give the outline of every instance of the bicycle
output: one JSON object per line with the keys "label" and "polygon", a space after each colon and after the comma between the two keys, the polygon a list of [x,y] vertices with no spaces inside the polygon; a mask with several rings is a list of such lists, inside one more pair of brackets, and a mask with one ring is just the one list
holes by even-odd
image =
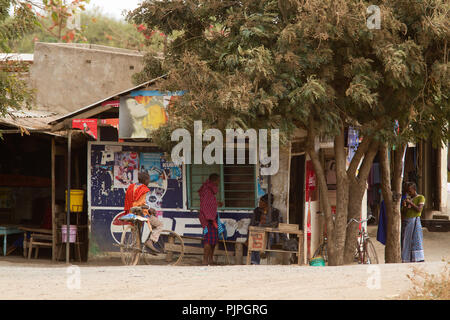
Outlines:
{"label": "bicycle", "polygon": [[[327,240],[326,226],[327,225],[323,224],[324,229],[325,229],[323,233],[323,241],[319,246],[314,253],[312,257],[312,259],[319,257],[322,257],[325,263],[329,262],[328,261],[328,257]],[[316,213],[319,214],[322,218],[323,220],[324,213],[319,211]],[[323,223],[322,221],[321,224]]]}
{"label": "bicycle", "polygon": [[378,259],[376,251],[374,246],[370,239],[369,235],[365,228],[362,224],[374,218],[373,216],[369,216],[367,219],[359,220],[353,218],[348,222],[347,227],[353,222],[356,222],[362,225],[359,231],[357,241],[357,245],[355,253],[355,260],[360,264],[379,264]]}
{"label": "bicycle", "polygon": [[[148,209],[148,206],[143,206],[141,207],[133,207],[130,209],[130,213],[118,219],[129,222],[130,224],[123,228],[120,245],[115,245],[120,247],[121,259],[124,264],[132,266],[137,265],[141,257],[144,259],[145,264],[152,264],[156,259],[154,258],[165,258],[166,263],[170,263],[172,260],[176,260],[170,265],[176,265],[180,263],[184,254],[184,243],[181,237],[177,233],[170,230],[162,230],[158,243],[162,250],[162,252],[158,253],[151,250],[145,246],[146,240],[150,237],[152,230],[150,223],[147,222],[148,218],[142,216],[143,209]],[[146,238],[144,239],[144,227],[145,223],[149,226],[150,232]]]}

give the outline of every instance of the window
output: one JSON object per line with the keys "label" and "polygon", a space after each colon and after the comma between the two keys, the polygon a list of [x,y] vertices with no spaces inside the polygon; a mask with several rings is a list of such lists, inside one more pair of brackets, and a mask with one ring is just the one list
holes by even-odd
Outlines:
{"label": "window", "polygon": [[216,165],[197,165],[193,164],[187,166],[188,205],[189,209],[199,209],[200,205],[200,201],[198,191],[204,181],[206,181],[211,173],[217,173],[221,177],[220,181],[219,190],[217,197],[218,201],[222,201],[225,205],[220,209],[252,209],[256,207],[256,171],[255,165],[250,164]]}

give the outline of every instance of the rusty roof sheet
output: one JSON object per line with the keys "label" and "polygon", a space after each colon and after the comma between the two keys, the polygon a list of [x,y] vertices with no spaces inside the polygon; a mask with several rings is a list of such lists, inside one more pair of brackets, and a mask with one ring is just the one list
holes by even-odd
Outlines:
{"label": "rusty roof sheet", "polygon": [[49,123],[61,116],[61,114],[54,112],[50,111],[27,109],[17,110],[13,110],[9,109],[6,116],[0,118],[0,124],[3,124],[16,127],[22,127],[28,130],[46,131],[50,132],[50,127]]}
{"label": "rusty roof sheet", "polygon": [[165,74],[161,76],[143,83],[139,85],[123,91],[117,93],[105,98],[90,105],[81,108],[75,111],[68,113],[62,114],[51,122],[51,125],[55,125],[65,120],[66,119],[76,116],[76,115],[81,113],[92,109],[102,104],[102,103],[112,99],[118,96],[121,96],[130,92],[150,85],[156,82],[160,79],[164,78],[168,75],[166,74]]}

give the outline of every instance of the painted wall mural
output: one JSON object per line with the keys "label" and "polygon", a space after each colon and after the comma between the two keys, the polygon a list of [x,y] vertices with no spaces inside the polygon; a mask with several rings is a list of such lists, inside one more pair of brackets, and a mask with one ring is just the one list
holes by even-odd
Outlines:
{"label": "painted wall mural", "polygon": [[[164,229],[172,230],[182,235],[201,237],[202,230],[198,217],[198,212],[185,209],[183,205],[183,172],[182,167],[176,165],[165,158],[164,154],[160,152],[154,147],[90,143],[90,201],[91,223],[90,250],[93,255],[103,252],[111,252],[118,251],[118,247],[113,245],[120,242],[120,236],[126,223],[117,219],[123,210],[126,189],[137,177],[137,172],[140,170],[148,172],[152,180],[149,185],[148,204],[157,210],[157,216],[164,222]],[[221,212],[221,220],[226,224],[228,239],[245,242],[247,238],[247,232],[250,221],[250,212]],[[117,181],[116,174],[120,168],[122,172],[121,181]]]}

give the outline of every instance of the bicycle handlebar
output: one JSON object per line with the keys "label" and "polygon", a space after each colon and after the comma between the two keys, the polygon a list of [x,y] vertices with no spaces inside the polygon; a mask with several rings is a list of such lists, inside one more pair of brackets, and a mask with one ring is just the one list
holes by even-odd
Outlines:
{"label": "bicycle handlebar", "polygon": [[131,208],[130,211],[130,212],[134,213],[137,212],[141,212],[142,210],[149,209],[149,206],[145,205],[141,206],[136,206]]}
{"label": "bicycle handlebar", "polygon": [[372,219],[373,218],[375,217],[372,215],[371,215],[367,217],[367,219],[358,220],[354,218],[350,219],[350,220],[347,225],[347,226],[351,224],[352,222],[363,223],[368,221]]}

